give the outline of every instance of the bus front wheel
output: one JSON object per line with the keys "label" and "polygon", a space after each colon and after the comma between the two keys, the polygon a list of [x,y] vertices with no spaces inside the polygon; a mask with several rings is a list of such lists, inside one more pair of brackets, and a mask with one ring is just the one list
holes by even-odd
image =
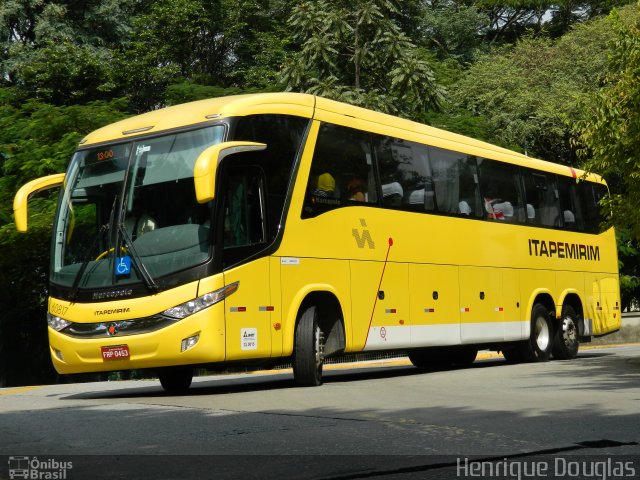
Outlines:
{"label": "bus front wheel", "polygon": [[295,333],[295,341],[293,361],[293,370],[295,382],[301,386],[319,386],[322,382],[322,371],[324,356],[324,337],[318,321],[318,309],[314,306],[310,306],[303,313],[298,322]]}
{"label": "bus front wheel", "polygon": [[553,358],[563,360],[576,358],[579,349],[578,320],[575,311],[570,305],[565,305],[562,310],[562,316],[560,325],[558,326],[553,345]]}
{"label": "bus front wheel", "polygon": [[186,392],[189,388],[192,382],[193,374],[193,368],[189,366],[179,366],[177,367],[166,367],[158,371],[159,380],[163,388],[167,393],[178,394]]}

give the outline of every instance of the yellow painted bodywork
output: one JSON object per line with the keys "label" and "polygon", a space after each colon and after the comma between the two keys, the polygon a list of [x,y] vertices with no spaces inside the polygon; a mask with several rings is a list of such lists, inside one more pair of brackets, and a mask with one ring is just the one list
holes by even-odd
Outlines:
{"label": "yellow painted bodywork", "polygon": [[15,222],[17,231],[22,232],[27,232],[27,205],[29,197],[34,194],[41,191],[61,186],[64,182],[65,174],[61,173],[35,179],[22,186],[15,195],[13,205]]}
{"label": "yellow painted bodywork", "polygon": [[[558,318],[566,295],[577,295],[584,308],[584,317],[593,321],[593,334],[603,334],[620,328],[620,316],[616,244],[613,229],[597,235],[358,206],[336,209],[311,219],[300,219],[320,122],[329,122],[568,176],[601,181],[598,176],[529,157],[472,139],[394,117],[303,94],[259,94],[207,100],[155,111],[108,126],[85,137],[81,147],[134,136],[126,132],[152,126],[145,134],[207,122],[213,119],[261,113],[296,115],[312,119],[293,188],[282,240],[277,250],[269,256],[229,269],[224,273],[148,297],[80,305],[50,299],[49,312],[75,322],[96,322],[95,311],[129,307],[130,313],[101,316],[100,321],[146,317],[234,282],[240,282],[238,291],[216,305],[155,332],[118,338],[79,340],[49,330],[55,368],[62,373],[139,368],[288,356],[293,352],[296,321],[305,298],[316,291],[332,294],[340,303],[347,351],[527,339],[530,313],[538,295],[549,295],[555,304]],[[549,258],[529,255],[529,239],[599,246],[599,260]],[[102,362],[99,347],[127,343],[132,354],[129,360]],[[201,338],[193,349],[180,353],[180,341],[198,332]],[[56,357],[55,350],[62,352],[65,362]]]}

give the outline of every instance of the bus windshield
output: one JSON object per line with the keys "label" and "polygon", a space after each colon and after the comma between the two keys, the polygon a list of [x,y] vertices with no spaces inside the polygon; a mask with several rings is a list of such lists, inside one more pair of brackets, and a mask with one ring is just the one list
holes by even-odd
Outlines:
{"label": "bus windshield", "polygon": [[100,288],[135,284],[144,280],[147,285],[155,279],[199,264],[210,258],[211,208],[196,201],[193,183],[193,170],[196,159],[204,149],[223,140],[224,126],[218,125],[189,131],[77,151],[69,167],[54,229],[51,280],[56,285],[72,288]]}

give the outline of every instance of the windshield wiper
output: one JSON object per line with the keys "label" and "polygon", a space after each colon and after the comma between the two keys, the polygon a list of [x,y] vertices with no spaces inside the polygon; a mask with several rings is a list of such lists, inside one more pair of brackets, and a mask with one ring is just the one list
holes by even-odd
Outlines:
{"label": "windshield wiper", "polygon": [[118,231],[127,246],[128,251],[131,253],[131,256],[147,288],[153,292],[158,292],[159,287],[149,273],[145,265],[133,244],[133,242],[126,229],[123,222],[120,222],[118,226]]}

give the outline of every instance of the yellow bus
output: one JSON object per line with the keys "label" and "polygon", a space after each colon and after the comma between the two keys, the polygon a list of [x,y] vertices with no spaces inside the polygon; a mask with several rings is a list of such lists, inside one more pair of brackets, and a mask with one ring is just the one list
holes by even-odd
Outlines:
{"label": "yellow bus", "polygon": [[17,192],[14,205],[17,230],[27,230],[27,200],[33,192],[62,185],[53,227],[48,318],[51,359],[59,374],[155,368],[165,389],[175,391],[189,388],[195,366],[240,362],[264,365],[290,360],[298,385],[320,385],[324,358],[349,353],[403,349],[417,367],[470,364],[480,348],[501,351],[509,362],[574,358],[581,342],[621,328],[616,243],[613,229],[600,231],[599,201],[608,190],[599,176],[524,156],[486,143],[413,122],[307,94],[275,93],[216,98],[161,109],[124,120],[94,131],[81,141],[65,173],[34,180]]}

